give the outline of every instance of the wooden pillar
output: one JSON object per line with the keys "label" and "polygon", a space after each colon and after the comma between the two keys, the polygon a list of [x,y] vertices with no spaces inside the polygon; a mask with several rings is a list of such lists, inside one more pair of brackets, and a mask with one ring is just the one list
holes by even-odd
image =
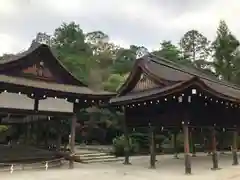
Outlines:
{"label": "wooden pillar", "polygon": [[238,165],[239,164],[238,159],[237,150],[238,152],[238,131],[235,129],[233,132],[233,142],[232,149],[233,161],[233,165]]}
{"label": "wooden pillar", "polygon": [[58,119],[56,122],[58,123],[57,126],[57,141],[56,145],[57,151],[60,151],[61,150],[61,146],[62,142],[61,143],[62,138],[61,129],[61,120]]}
{"label": "wooden pillar", "polygon": [[74,162],[75,146],[75,137],[77,118],[77,113],[76,115],[77,110],[77,106],[74,102],[73,114],[74,113],[71,120],[71,128],[70,143],[70,155],[69,168],[72,169],[74,168]]}
{"label": "wooden pillar", "polygon": [[177,135],[178,135],[177,131],[174,131],[172,137],[172,139],[173,143],[172,141],[173,145],[174,157],[175,159],[179,159],[178,154],[177,140]]}
{"label": "wooden pillar", "polygon": [[35,122],[35,126],[34,130],[35,128],[36,138],[36,142],[37,148],[40,144],[40,142],[41,134],[40,134],[42,130],[41,127],[40,123],[41,123],[38,119],[36,123]]}
{"label": "wooden pillar", "polygon": [[212,170],[217,170],[219,169],[218,164],[218,158],[217,149],[216,144],[217,146],[216,141],[216,132],[214,126],[211,130],[211,137],[212,153],[212,159],[213,165]]}
{"label": "wooden pillar", "polygon": [[156,147],[155,140],[155,127],[150,124],[149,123],[150,135],[150,139],[149,137],[150,143],[149,142],[150,146],[150,168],[154,169],[156,168],[155,164],[156,160],[156,155],[155,151]]}
{"label": "wooden pillar", "polygon": [[219,140],[219,150],[220,154],[225,154],[224,149],[224,138],[226,135],[225,129],[223,127],[223,131],[220,133]]}
{"label": "wooden pillar", "polygon": [[49,136],[49,128],[50,130],[49,125],[49,121],[46,121],[45,124],[45,128],[44,132],[45,130],[44,143],[46,148],[48,148],[48,144],[49,140],[48,142]]}
{"label": "wooden pillar", "polygon": [[192,157],[196,157],[196,151],[195,144],[194,133],[194,129],[192,128],[190,132],[191,145],[192,149]]}
{"label": "wooden pillar", "polygon": [[31,135],[31,124],[29,123],[25,124],[27,125],[27,129],[26,140],[27,145],[31,144],[30,143]]}
{"label": "wooden pillar", "polygon": [[124,159],[124,164],[126,165],[130,165],[131,164],[129,159],[130,155],[130,147],[129,136],[128,129],[125,124],[124,131],[125,143],[124,154],[125,158]]}
{"label": "wooden pillar", "polygon": [[184,155],[185,161],[185,174],[191,174],[191,161],[189,153],[189,131],[188,124],[183,122],[183,126],[184,140],[184,149],[185,157]]}
{"label": "wooden pillar", "polygon": [[24,136],[24,143],[27,144],[28,138],[28,123],[25,123],[24,126],[24,131],[25,129]]}
{"label": "wooden pillar", "polygon": [[122,124],[124,133],[125,143],[124,151],[124,155],[125,159],[124,157],[124,163],[122,164],[127,165],[131,165],[129,158],[130,156],[130,146],[129,137],[128,128],[126,122],[126,112],[124,107],[122,108],[124,113],[124,118]]}

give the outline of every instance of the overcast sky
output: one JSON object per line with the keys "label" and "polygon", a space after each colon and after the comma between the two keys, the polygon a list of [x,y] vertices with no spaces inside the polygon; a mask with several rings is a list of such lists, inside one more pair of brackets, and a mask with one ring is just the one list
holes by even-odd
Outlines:
{"label": "overcast sky", "polygon": [[101,30],[110,36],[111,40],[123,46],[127,46],[130,44],[143,45],[150,49],[157,48],[161,40],[171,40],[176,43],[185,32],[191,29],[198,30],[210,39],[214,38],[217,26],[221,18],[225,20],[234,34],[240,39],[240,1],[238,0],[146,0],[0,0],[0,54],[5,53],[17,52],[26,49],[34,38],[37,32],[45,32],[51,35],[56,27],[57,27],[63,22],[76,21],[85,32],[97,30]]}

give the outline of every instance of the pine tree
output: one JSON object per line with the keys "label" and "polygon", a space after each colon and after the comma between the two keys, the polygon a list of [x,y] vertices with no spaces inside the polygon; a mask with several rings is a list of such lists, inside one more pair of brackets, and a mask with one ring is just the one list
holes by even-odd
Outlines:
{"label": "pine tree", "polygon": [[206,59],[207,61],[209,57],[211,52],[210,46],[210,42],[206,37],[196,30],[191,30],[184,34],[184,35],[180,41],[180,46],[184,55],[185,59],[190,59],[188,60],[192,61],[193,65],[198,68],[205,68],[206,64],[207,64]]}
{"label": "pine tree", "polygon": [[239,45],[239,41],[236,38],[230,31],[225,21],[221,20],[219,26],[217,30],[217,36],[215,40],[212,44],[213,50],[213,57],[214,61],[213,62],[213,66],[216,72],[216,74],[220,79],[224,79],[228,81],[234,81],[235,78],[234,78],[236,70],[236,52]]}

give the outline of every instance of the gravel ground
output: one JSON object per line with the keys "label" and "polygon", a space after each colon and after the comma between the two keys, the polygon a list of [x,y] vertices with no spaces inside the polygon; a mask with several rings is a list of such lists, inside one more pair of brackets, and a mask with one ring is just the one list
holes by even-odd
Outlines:
{"label": "gravel ground", "polygon": [[120,162],[103,163],[89,164],[75,164],[75,168],[71,170],[66,167],[60,169],[56,169],[45,171],[42,170],[38,171],[24,171],[14,172],[11,174],[8,172],[4,172],[0,173],[1,180],[66,180],[70,178],[72,180],[78,179],[91,180],[101,179],[108,180],[145,180],[149,179],[154,180],[199,180],[205,178],[204,180],[225,180],[229,179],[234,180],[240,180],[240,166],[232,166],[232,159],[231,154],[221,155],[219,162],[219,166],[222,170],[213,171],[209,169],[212,167],[211,157],[204,154],[198,154],[198,157],[192,158],[192,175],[184,175],[184,160],[182,154],[179,159],[173,159],[171,155],[165,155],[157,156],[157,160],[156,169],[149,169],[149,157],[147,156],[135,157],[131,158],[132,165],[124,165]]}

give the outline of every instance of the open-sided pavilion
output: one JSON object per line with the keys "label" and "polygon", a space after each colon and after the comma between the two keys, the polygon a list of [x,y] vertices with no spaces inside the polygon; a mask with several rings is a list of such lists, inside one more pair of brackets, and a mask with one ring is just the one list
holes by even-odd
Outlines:
{"label": "open-sided pavilion", "polygon": [[[54,119],[71,118],[71,138],[70,143],[71,155],[74,155],[75,129],[77,119],[76,114],[79,110],[79,109],[97,105],[106,102],[115,94],[107,92],[97,92],[87,87],[87,85],[78,80],[61,62],[56,56],[52,49],[47,45],[33,41],[29,49],[18,54],[10,56],[7,58],[0,61],[0,117],[3,124],[25,123],[32,122],[44,119],[43,117],[50,119]],[[73,168],[73,158],[70,158],[70,167]]]}
{"label": "open-sided pavilion", "polygon": [[234,166],[238,164],[237,151],[237,140],[238,134],[237,129],[240,124],[239,118],[240,112],[240,88],[237,86],[228,82],[219,80],[215,77],[204,73],[192,67],[175,63],[171,61],[148,54],[137,60],[129,76],[125,82],[120,88],[116,97],[112,98],[110,101],[111,106],[121,107],[125,114],[125,131],[126,143],[125,164],[129,164],[129,158],[128,127],[150,127],[151,136],[150,140],[151,144],[150,152],[151,156],[150,161],[150,166],[155,169],[155,131],[159,128],[174,128],[183,129],[184,137],[185,167],[185,173],[191,174],[191,164],[189,152],[189,131],[194,128],[206,128],[210,130],[211,134],[212,157],[213,163],[213,169],[219,169],[216,145],[216,138],[215,134],[217,128],[224,128],[233,131],[233,143],[232,147],[233,161]]}

